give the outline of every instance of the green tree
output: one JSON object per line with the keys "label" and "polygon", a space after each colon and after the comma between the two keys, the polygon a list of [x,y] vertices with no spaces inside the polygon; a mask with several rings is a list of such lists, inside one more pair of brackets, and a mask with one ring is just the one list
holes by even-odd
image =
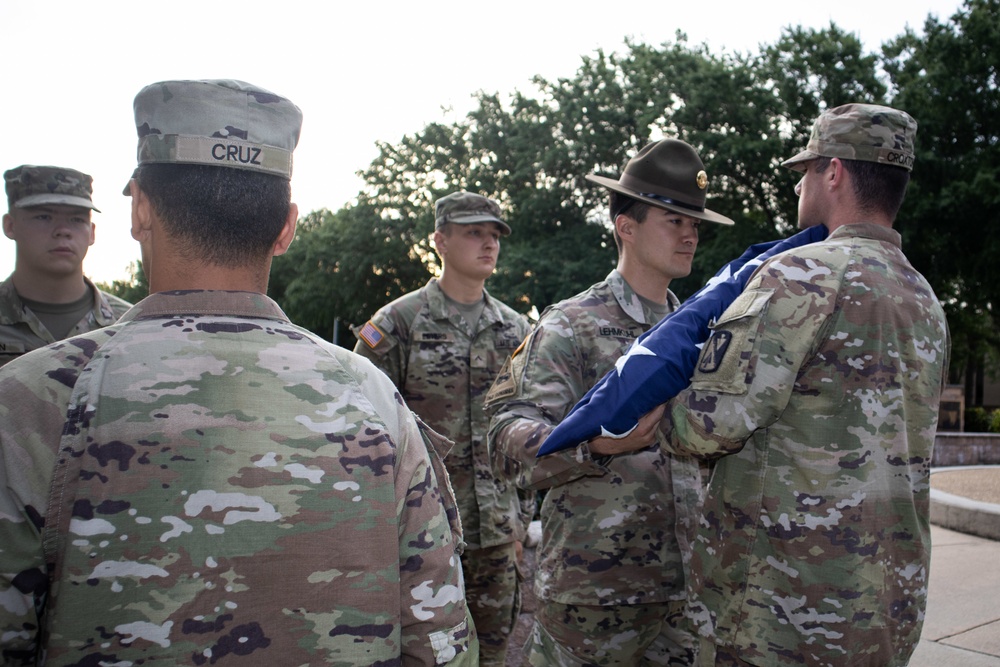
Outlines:
{"label": "green tree", "polygon": [[[587,174],[619,175],[628,158],[649,141],[666,136],[680,137],[699,149],[711,177],[710,206],[739,221],[734,229],[705,225],[694,275],[673,286],[682,298],[693,292],[720,266],[754,242],[785,235],[794,228],[793,176],[778,169],[778,161],[801,148],[809,129],[790,112],[783,93],[801,79],[815,83],[795,89],[798,96],[810,95],[809,110],[823,107],[826,95],[879,97],[884,91],[874,76],[875,59],[862,55],[859,40],[832,27],[826,31],[791,31],[776,45],[756,56],[714,55],[704,46],[690,46],[682,33],[660,47],[627,42],[623,53],[585,55],[575,76],[553,80],[533,78],[534,94],[477,93],[477,107],[464,119],[449,125],[435,122],[395,143],[378,143],[379,155],[362,174],[366,185],[355,207],[307,220],[289,255],[278,260],[271,290],[297,320],[328,336],[334,315],[358,325],[383,303],[420,285],[439,267],[429,241],[433,226],[433,201],[457,189],[472,190],[499,200],[514,233],[503,241],[499,269],[488,285],[490,292],[525,313],[571,295],[604,277],[617,261],[609,226],[606,191],[584,180]],[[832,61],[797,61],[796,54],[823,46],[823,58],[836,54]],[[290,275],[306,266],[309,275]]]}
{"label": "green tree", "polygon": [[111,284],[101,283],[96,284],[101,290],[119,297],[133,304],[137,303],[149,294],[149,288],[148,281],[143,269],[141,260],[129,264],[128,270],[129,276],[127,280],[114,280]]}
{"label": "green tree", "polygon": [[332,213],[327,210],[316,211],[299,220],[296,238],[285,254],[274,259],[267,293],[280,302],[292,320],[329,340],[333,340],[335,326],[338,333],[338,343],[351,348],[354,338],[348,327],[365,321],[380,307],[396,296],[423,284],[429,276],[426,251],[428,242],[421,238],[413,220],[391,220],[381,217],[362,197],[362,203]]}
{"label": "green tree", "polygon": [[968,0],[959,11],[943,23],[930,16],[925,23],[922,38],[910,30],[884,47],[885,65],[894,90],[893,105],[910,110],[918,121],[917,153],[912,182],[898,222],[908,257],[933,285],[946,310],[953,339],[952,368],[954,379],[965,379],[967,405],[981,405],[983,376],[988,369],[997,370],[1000,338],[996,309],[1000,302],[1000,282],[997,278],[996,259],[1000,254],[1000,236],[991,229],[1000,215],[1000,0]]}

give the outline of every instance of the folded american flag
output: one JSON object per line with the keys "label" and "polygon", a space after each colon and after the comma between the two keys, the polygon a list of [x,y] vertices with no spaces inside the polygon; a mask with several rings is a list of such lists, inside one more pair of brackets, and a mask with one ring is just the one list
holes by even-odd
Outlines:
{"label": "folded american flag", "polygon": [[755,270],[768,258],[790,249],[825,239],[828,233],[824,226],[814,226],[785,239],[753,245],[737,259],[727,264],[699,291],[634,342],[616,364],[574,407],[562,422],[552,430],[537,452],[539,457],[575,446],[597,436],[624,437],[636,427],[641,416],[672,398],[689,384],[702,347],[710,334],[709,323],[718,318],[743,290]]}

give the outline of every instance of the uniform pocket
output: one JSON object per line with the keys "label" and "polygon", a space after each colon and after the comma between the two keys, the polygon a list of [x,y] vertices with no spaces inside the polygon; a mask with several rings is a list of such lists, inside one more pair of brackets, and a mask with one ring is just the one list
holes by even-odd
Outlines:
{"label": "uniform pocket", "polygon": [[773,294],[774,289],[753,289],[745,291],[738,297],[715,323],[710,326],[712,333],[703,347],[691,385],[693,389],[732,394],[746,394],[750,381],[749,374],[754,356],[754,348],[758,338],[762,317]]}

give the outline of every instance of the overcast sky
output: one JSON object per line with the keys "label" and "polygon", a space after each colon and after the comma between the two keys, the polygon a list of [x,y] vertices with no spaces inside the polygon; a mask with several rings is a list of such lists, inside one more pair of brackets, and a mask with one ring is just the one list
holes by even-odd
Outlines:
{"label": "overcast sky", "polygon": [[[394,142],[434,121],[457,121],[474,106],[471,97],[478,90],[504,93],[528,89],[535,73],[551,79],[573,76],[583,55],[621,50],[627,36],[653,45],[672,40],[679,29],[695,44],[706,42],[715,52],[756,51],[758,45],[775,43],[786,26],[822,29],[832,23],[859,36],[869,52],[910,27],[920,34],[929,13],[944,22],[963,5],[959,0],[840,0],[830,3],[802,0],[693,0],[689,2],[639,0],[619,2],[519,0],[492,3],[446,2],[381,2],[363,3],[176,0],[169,3],[47,0],[43,2],[0,1],[0,47],[5,55],[0,76],[0,170],[23,164],[51,164],[78,169],[94,176],[97,239],[85,262],[85,272],[99,282],[125,277],[128,264],[138,258],[138,247],[129,235],[129,199],[120,194],[135,165],[136,137],[132,114],[132,98],[145,84],[168,79],[232,78],[244,80],[289,98],[303,110],[304,122],[291,187],[302,214],[321,208],[337,209],[355,197],[362,184],[356,173],[376,158],[375,140]],[[0,280],[14,270],[14,242],[0,238]]]}

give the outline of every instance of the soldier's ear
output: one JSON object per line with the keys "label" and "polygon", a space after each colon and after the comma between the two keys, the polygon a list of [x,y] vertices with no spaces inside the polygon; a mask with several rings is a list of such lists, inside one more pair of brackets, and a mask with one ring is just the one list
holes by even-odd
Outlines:
{"label": "soldier's ear", "polygon": [[436,229],[433,235],[433,244],[439,255],[443,255],[446,251],[447,247],[447,235],[440,229]]}
{"label": "soldier's ear", "polygon": [[152,220],[153,212],[149,199],[139,187],[134,178],[129,183],[131,198],[131,234],[134,239],[141,243],[148,240],[152,227]]}
{"label": "soldier's ear", "polygon": [[13,225],[14,223],[13,216],[9,213],[4,214],[2,219],[3,229],[4,233],[7,238],[14,239],[13,230]]}
{"label": "soldier's ear", "polygon": [[288,216],[282,229],[272,247],[272,256],[284,255],[294,238],[296,229],[298,214],[298,208],[295,203],[291,203]]}
{"label": "soldier's ear", "polygon": [[620,214],[616,216],[614,223],[616,230],[619,236],[623,241],[627,238],[630,243],[632,240],[634,225],[637,224],[633,218],[625,214]]}

